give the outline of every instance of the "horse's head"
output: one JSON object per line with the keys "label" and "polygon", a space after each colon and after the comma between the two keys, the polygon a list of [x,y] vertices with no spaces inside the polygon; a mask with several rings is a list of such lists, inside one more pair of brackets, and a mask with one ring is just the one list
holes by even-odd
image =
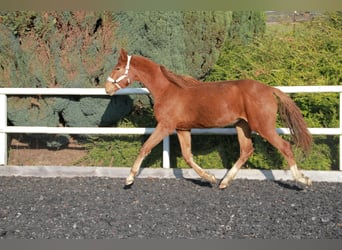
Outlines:
{"label": "horse's head", "polygon": [[129,73],[130,66],[131,56],[127,55],[127,52],[123,49],[121,49],[120,56],[116,65],[108,77],[105,84],[105,89],[107,94],[110,95],[114,95],[116,91],[120,90],[119,89],[127,87],[131,82],[130,77],[130,71]]}

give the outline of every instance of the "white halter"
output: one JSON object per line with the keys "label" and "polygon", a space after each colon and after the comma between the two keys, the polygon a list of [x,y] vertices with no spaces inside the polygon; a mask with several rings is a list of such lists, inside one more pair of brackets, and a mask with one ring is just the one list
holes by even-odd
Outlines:
{"label": "white halter", "polygon": [[130,63],[131,57],[132,56],[128,55],[127,63],[125,69],[125,73],[116,79],[114,79],[109,76],[108,75],[107,81],[114,83],[115,86],[119,89],[123,88],[118,84],[118,83],[123,80],[123,79],[127,77],[128,78],[128,82],[130,85],[130,79],[128,77],[128,72],[130,67]]}

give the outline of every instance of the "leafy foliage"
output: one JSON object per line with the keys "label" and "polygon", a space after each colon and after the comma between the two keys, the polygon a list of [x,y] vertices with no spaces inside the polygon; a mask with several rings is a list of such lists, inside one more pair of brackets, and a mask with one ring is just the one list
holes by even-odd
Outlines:
{"label": "leafy foliage", "polygon": [[241,42],[248,47],[248,43],[252,42],[257,36],[262,36],[266,29],[265,17],[264,13],[260,12],[252,11],[234,11],[232,17],[232,24],[229,30],[229,41],[233,41],[232,40]]}
{"label": "leafy foliage", "polygon": [[108,69],[114,62],[114,58],[111,62],[105,59],[114,53],[113,46],[114,39],[113,30],[116,26],[111,20],[111,13],[105,12],[91,12],[81,11],[71,12],[67,11],[61,12],[1,12],[2,21],[1,30],[1,52],[0,62],[2,70],[9,73],[3,74],[1,86],[26,87],[94,87],[98,86],[104,69]]}
{"label": "leafy foliage", "polygon": [[188,74],[197,77],[203,77],[216,61],[227,34],[231,19],[231,12],[215,11],[146,11],[142,12],[128,11],[120,12],[115,15],[115,20],[119,25],[115,35],[121,39],[121,46],[129,49],[130,53],[139,54],[150,58],[156,62],[180,74]]}
{"label": "leafy foliage", "polygon": [[[104,73],[110,70],[114,63],[115,45],[114,30],[116,26],[112,19],[112,13],[108,12],[64,11],[45,12],[21,11],[14,12],[1,12],[0,39],[0,87],[7,87],[99,87],[105,78]],[[101,126],[105,124],[112,124],[129,112],[132,105],[131,99],[126,96],[108,98],[98,97],[58,97],[49,98],[37,96],[38,97],[9,97],[8,102],[9,109],[8,120],[15,125],[70,126]]]}

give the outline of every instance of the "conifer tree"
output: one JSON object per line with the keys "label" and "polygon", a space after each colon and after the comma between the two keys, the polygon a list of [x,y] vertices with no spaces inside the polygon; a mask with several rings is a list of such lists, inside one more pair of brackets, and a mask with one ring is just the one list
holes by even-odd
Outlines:
{"label": "conifer tree", "polygon": [[229,40],[236,42],[241,42],[245,44],[245,45],[253,40],[256,36],[261,35],[265,32],[266,26],[265,20],[265,16],[263,12],[253,11],[234,11],[232,15],[232,24],[229,29]]}
{"label": "conifer tree", "polygon": [[131,53],[136,53],[150,58],[155,61],[180,74],[184,74],[191,75],[198,78],[203,77],[217,60],[221,46],[226,37],[230,23],[231,16],[231,12],[211,11],[151,11],[139,12],[130,11],[126,12],[120,12],[115,15],[115,19],[119,25],[115,36],[121,39],[122,46],[128,48]]}
{"label": "conifer tree", "polygon": [[[0,37],[0,87],[100,87],[106,76],[105,75],[115,63],[115,40],[114,33],[115,25],[111,12],[61,11],[47,12],[18,11],[14,12],[1,12]],[[114,123],[124,115],[128,113],[132,106],[132,100],[127,96],[116,96],[111,98],[97,97],[42,97],[10,97],[8,101],[9,110],[8,115],[9,121],[15,125],[26,125],[57,126],[61,121],[66,126],[97,126]]]}
{"label": "conifer tree", "polygon": [[[131,52],[147,56],[181,74],[188,74],[196,76],[203,76],[218,56],[219,45],[212,42],[224,40],[229,22],[229,13],[221,12],[190,12],[172,11],[118,12],[56,11],[50,12],[17,11],[0,13],[0,87],[101,87],[107,75],[115,64],[118,47],[126,45]],[[117,96],[110,99],[106,98],[45,97],[9,98],[9,121],[16,125],[35,125],[39,121],[41,125],[57,126],[62,117],[65,126],[97,126],[105,124],[112,124],[118,119],[129,112],[132,106],[132,100],[127,96]],[[92,102],[97,108],[96,115],[91,112],[92,105],[83,105],[87,102]],[[106,112],[106,107],[113,107],[111,119],[108,115],[112,112]]]}
{"label": "conifer tree", "polygon": [[[125,11],[118,12],[88,11],[57,11],[47,12],[21,11],[7,12],[1,11],[0,16],[0,87],[101,87],[111,69],[115,65],[119,48],[124,47],[131,53],[146,56],[158,63],[162,64],[179,74],[191,75],[197,78],[203,78],[208,72],[217,59],[231,26],[232,12],[228,11],[145,11],[141,12]],[[9,121],[15,125],[36,125],[39,120],[40,125],[55,126],[62,121],[64,126],[96,126],[113,124],[131,110],[133,103],[130,96],[115,96],[111,98],[105,97],[9,97]],[[258,29],[254,28],[254,16],[253,12],[248,12],[243,20],[252,20],[242,30],[247,33],[252,29],[254,34]],[[240,14],[234,12],[233,16],[236,21]],[[246,25],[244,21],[238,25]]]}

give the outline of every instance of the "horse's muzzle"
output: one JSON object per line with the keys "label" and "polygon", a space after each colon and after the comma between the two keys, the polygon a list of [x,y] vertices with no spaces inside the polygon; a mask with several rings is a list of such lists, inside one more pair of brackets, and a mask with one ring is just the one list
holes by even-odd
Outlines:
{"label": "horse's muzzle", "polygon": [[107,81],[105,84],[105,90],[107,95],[111,96],[115,94],[116,90],[116,89],[112,83]]}

